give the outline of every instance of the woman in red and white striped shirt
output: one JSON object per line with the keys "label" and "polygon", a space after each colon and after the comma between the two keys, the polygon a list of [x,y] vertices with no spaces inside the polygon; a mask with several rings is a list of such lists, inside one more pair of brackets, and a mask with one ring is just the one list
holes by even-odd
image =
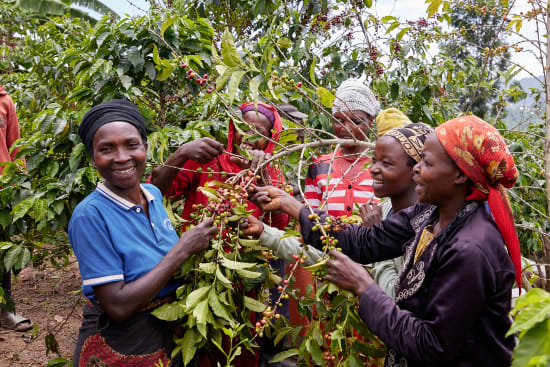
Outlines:
{"label": "woman in red and white striped shirt", "polygon": [[[374,195],[372,187],[373,182],[369,171],[365,166],[370,165],[371,159],[364,154],[366,147],[361,144],[345,144],[334,153],[318,156],[309,168],[306,179],[305,198],[312,207],[326,210],[333,216],[351,215],[355,206],[360,206],[369,202],[375,203],[379,201]],[[347,80],[337,89],[332,111],[335,118],[333,122],[333,129],[336,136],[341,139],[354,139],[362,141],[367,140],[368,133],[379,110],[379,104],[371,90],[361,82],[357,80]]]}

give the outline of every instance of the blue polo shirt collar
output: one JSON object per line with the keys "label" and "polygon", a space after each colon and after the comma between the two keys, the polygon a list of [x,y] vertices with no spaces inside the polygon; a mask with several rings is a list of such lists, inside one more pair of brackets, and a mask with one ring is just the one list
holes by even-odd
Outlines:
{"label": "blue polo shirt collar", "polygon": [[[98,183],[96,190],[100,193],[105,197],[110,200],[114,203],[127,210],[129,210],[139,205],[137,205],[123,198],[116,194],[106,187],[105,183]],[[155,200],[154,195],[149,192],[144,186],[145,185],[140,185],[142,191],[145,197],[148,202]]]}

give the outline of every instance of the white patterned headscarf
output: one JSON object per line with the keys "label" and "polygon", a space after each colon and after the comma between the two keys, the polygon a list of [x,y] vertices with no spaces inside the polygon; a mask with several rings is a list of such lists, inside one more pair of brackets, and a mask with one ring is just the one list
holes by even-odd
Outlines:
{"label": "white patterned headscarf", "polygon": [[336,92],[336,97],[333,103],[332,110],[333,114],[343,111],[362,111],[373,117],[377,115],[380,109],[380,105],[370,88],[369,88],[357,79],[348,79],[340,85]]}

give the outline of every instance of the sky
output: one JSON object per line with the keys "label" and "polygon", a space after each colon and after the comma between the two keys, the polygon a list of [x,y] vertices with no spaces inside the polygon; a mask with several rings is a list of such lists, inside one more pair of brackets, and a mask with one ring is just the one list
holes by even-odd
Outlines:
{"label": "sky", "polygon": [[[425,0],[374,0],[373,10],[378,18],[389,15],[395,16],[401,21],[412,20],[416,20],[426,15],[427,4],[425,4]],[[126,14],[131,15],[144,15],[149,7],[149,0],[99,0],[122,16]],[[542,75],[541,67],[537,62],[533,60],[533,55],[526,52],[518,53],[513,51],[512,56],[512,60],[521,65],[528,65],[531,72],[536,75]],[[521,32],[533,38],[535,34],[534,25],[524,24],[524,27]],[[518,1],[517,11],[527,11],[527,1]],[[523,71],[518,74],[516,79],[530,77],[529,73]],[[511,41],[517,41],[517,39],[511,39]]]}

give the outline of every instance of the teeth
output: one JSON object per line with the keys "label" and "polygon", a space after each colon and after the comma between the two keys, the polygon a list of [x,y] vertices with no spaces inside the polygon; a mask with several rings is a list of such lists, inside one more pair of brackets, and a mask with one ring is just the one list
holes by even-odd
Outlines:
{"label": "teeth", "polygon": [[125,170],[121,170],[115,171],[115,173],[120,174],[127,174],[133,171],[134,169],[134,167],[132,167],[130,168]]}
{"label": "teeth", "polygon": [[377,180],[373,180],[373,183],[376,184],[383,184],[383,181]]}

